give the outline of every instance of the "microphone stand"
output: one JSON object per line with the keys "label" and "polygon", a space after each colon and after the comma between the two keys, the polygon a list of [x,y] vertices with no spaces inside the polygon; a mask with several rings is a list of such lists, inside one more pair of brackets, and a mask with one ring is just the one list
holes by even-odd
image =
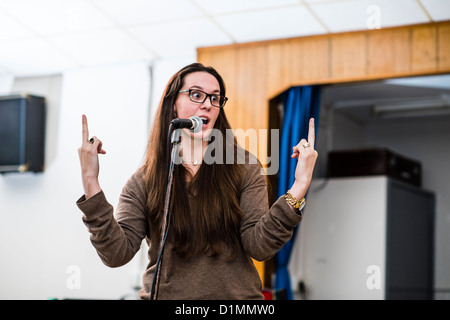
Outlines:
{"label": "microphone stand", "polygon": [[[177,129],[172,132],[171,143],[172,147],[171,151],[171,155],[169,159],[168,175],[166,188],[166,192],[164,206],[163,218],[162,222],[160,244],[158,257],[155,270],[150,298],[152,300],[157,300],[157,297],[160,279],[160,275],[162,262],[162,258],[165,244],[170,224],[170,214],[169,209],[171,192],[173,181],[173,173],[174,169],[175,159],[178,153],[179,144],[181,143],[181,129]],[[169,137],[173,127],[171,123],[169,130]]]}

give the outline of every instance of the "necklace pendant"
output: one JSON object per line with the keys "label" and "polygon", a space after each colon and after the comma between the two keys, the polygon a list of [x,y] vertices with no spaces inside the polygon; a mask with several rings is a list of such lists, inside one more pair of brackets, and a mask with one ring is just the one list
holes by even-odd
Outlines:
{"label": "necklace pendant", "polygon": [[196,166],[199,164],[199,161],[197,160],[193,162],[193,165]]}

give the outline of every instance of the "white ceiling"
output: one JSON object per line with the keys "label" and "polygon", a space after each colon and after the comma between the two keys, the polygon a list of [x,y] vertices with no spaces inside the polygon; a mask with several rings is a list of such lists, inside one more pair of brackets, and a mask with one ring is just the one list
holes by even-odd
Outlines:
{"label": "white ceiling", "polygon": [[18,76],[28,76],[58,73],[71,68],[136,61],[151,61],[162,58],[194,55],[197,47],[237,43],[367,29],[367,21],[371,22],[378,9],[381,28],[386,27],[450,20],[450,0],[0,0],[0,73]]}

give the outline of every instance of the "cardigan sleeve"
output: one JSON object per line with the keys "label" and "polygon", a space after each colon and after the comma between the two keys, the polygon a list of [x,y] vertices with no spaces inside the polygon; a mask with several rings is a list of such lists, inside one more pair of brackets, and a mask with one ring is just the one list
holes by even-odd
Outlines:
{"label": "cardigan sleeve", "polygon": [[265,178],[261,171],[263,169],[259,163],[254,165],[247,165],[248,169],[244,181],[243,188],[241,193],[240,204],[243,214],[241,225],[241,241],[244,249],[249,256],[259,261],[266,261],[273,257],[292,236],[294,228],[301,220],[301,216],[295,213],[283,197],[278,198],[269,210],[267,184]]}
{"label": "cardigan sleeve", "polygon": [[83,213],[82,220],[87,227],[90,234],[90,240],[104,264],[110,267],[117,267],[122,266],[129,262],[140,248],[142,241],[148,233],[148,227],[146,216],[146,198],[144,184],[136,172],[127,182],[123,188],[119,198],[116,212],[114,217],[114,208],[107,200],[102,190],[92,197],[86,200],[84,194],[77,202],[77,206]]}

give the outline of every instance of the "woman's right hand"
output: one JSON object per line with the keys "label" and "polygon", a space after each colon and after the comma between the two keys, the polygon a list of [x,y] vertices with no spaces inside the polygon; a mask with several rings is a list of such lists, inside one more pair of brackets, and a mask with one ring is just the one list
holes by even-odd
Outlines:
{"label": "woman's right hand", "polygon": [[92,144],[90,141],[87,120],[86,116],[82,114],[82,144],[78,151],[80,161],[81,169],[82,181],[86,199],[91,197],[101,191],[98,179],[99,171],[99,161],[98,154],[104,154],[107,152],[102,149],[102,143],[97,137],[93,137],[94,140]]}

